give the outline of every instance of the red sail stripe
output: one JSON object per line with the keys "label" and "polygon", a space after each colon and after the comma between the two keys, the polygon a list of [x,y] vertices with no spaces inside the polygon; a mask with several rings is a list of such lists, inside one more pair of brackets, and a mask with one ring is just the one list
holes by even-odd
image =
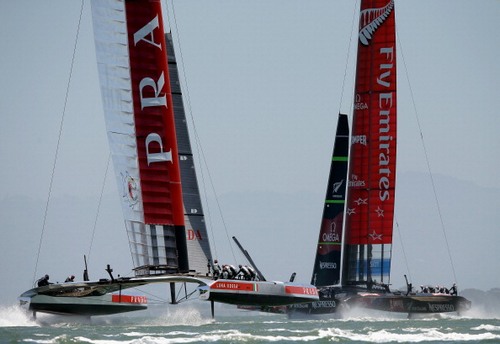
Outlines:
{"label": "red sail stripe", "polygon": [[166,49],[160,0],[136,0],[126,2],[126,10],[133,100],[135,125],[145,223],[150,224],[174,225],[183,226],[184,222],[180,176],[173,109],[166,53]]}

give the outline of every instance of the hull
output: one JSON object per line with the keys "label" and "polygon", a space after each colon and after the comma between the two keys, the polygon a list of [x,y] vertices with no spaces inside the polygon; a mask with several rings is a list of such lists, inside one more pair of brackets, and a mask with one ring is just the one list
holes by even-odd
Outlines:
{"label": "hull", "polygon": [[344,300],[346,295],[340,288],[319,288],[319,300],[313,302],[301,304],[291,305],[287,307],[287,313],[290,318],[297,318],[314,316],[327,315],[335,317],[341,317],[342,313],[346,306]]}
{"label": "hull", "polygon": [[459,312],[469,310],[472,303],[463,297],[446,294],[415,294],[405,295],[389,293],[385,294],[379,293],[360,293],[351,297],[345,301],[351,307],[359,307],[389,312],[412,313],[436,313]]}
{"label": "hull", "polygon": [[219,279],[207,286],[200,288],[201,292],[200,298],[206,300],[217,302],[239,305],[254,306],[282,306],[300,303],[304,303],[318,300],[318,296],[317,289],[310,285],[302,285],[280,282],[255,281],[227,280]]}
{"label": "hull", "polygon": [[157,276],[159,277],[136,278],[120,278],[113,281],[103,279],[99,281],[77,282],[58,284],[53,284],[28,290],[19,296],[20,305],[32,312],[40,312],[67,315],[94,316],[97,315],[107,315],[147,309],[147,298],[143,296],[125,295],[123,290],[155,283],[196,283],[204,286],[207,280],[191,276]]}
{"label": "hull", "polygon": [[27,306],[28,310],[34,312],[39,312],[55,314],[68,315],[90,316],[115,314],[147,309],[147,301],[145,297],[141,296],[137,296],[109,294],[98,296],[77,297],[75,296],[52,296],[39,294],[29,298],[20,298],[21,305]]}

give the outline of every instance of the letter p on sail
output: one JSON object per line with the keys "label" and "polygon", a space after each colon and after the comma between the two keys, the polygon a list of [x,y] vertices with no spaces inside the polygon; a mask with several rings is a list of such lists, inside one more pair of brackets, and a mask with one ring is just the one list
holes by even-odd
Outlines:
{"label": "letter p on sail", "polygon": [[[163,151],[162,139],[159,134],[154,133],[150,133],[146,138],[146,151],[148,167],[151,163],[162,162],[172,162],[172,153],[170,149],[167,153]],[[150,153],[150,144],[154,142],[159,143],[160,151],[156,153]]]}

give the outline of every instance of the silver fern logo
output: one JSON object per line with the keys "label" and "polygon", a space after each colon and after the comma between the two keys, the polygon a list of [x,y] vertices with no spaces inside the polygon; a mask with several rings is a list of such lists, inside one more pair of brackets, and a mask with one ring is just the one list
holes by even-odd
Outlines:
{"label": "silver fern logo", "polygon": [[368,9],[361,11],[360,16],[360,24],[359,39],[362,44],[366,46],[369,45],[371,39],[373,34],[377,29],[383,23],[393,10],[394,6],[394,0],[390,0],[388,4],[382,8]]}

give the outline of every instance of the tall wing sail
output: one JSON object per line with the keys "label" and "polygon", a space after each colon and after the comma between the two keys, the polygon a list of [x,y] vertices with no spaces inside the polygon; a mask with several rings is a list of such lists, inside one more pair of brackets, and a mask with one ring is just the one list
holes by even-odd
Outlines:
{"label": "tall wing sail", "polygon": [[172,99],[166,53],[166,48],[160,0],[92,0],[92,11],[97,61],[108,137],[118,186],[121,196],[123,212],[136,274],[143,275],[185,272],[189,270],[187,254],[180,172]]}
{"label": "tall wing sail", "polygon": [[319,287],[340,284],[341,249],[342,243],[342,234],[346,194],[349,141],[349,129],[347,115],[339,114],[331,165],[322,219],[311,284]]}
{"label": "tall wing sail", "polygon": [[389,284],[390,280],[390,267],[392,247],[393,217],[394,213],[396,164],[396,60],[394,0],[362,0],[361,5],[353,122],[351,145],[346,219],[343,285],[365,285],[369,288],[375,283]]}
{"label": "tall wing sail", "polygon": [[171,34],[167,32],[166,37],[168,56],[168,63],[171,86],[177,137],[179,157],[181,173],[182,189],[185,212],[185,218],[189,264],[190,269],[200,273],[207,272],[207,264],[212,258],[207,230],[205,222],[197,180],[189,134],[186,119],[174,48]]}

